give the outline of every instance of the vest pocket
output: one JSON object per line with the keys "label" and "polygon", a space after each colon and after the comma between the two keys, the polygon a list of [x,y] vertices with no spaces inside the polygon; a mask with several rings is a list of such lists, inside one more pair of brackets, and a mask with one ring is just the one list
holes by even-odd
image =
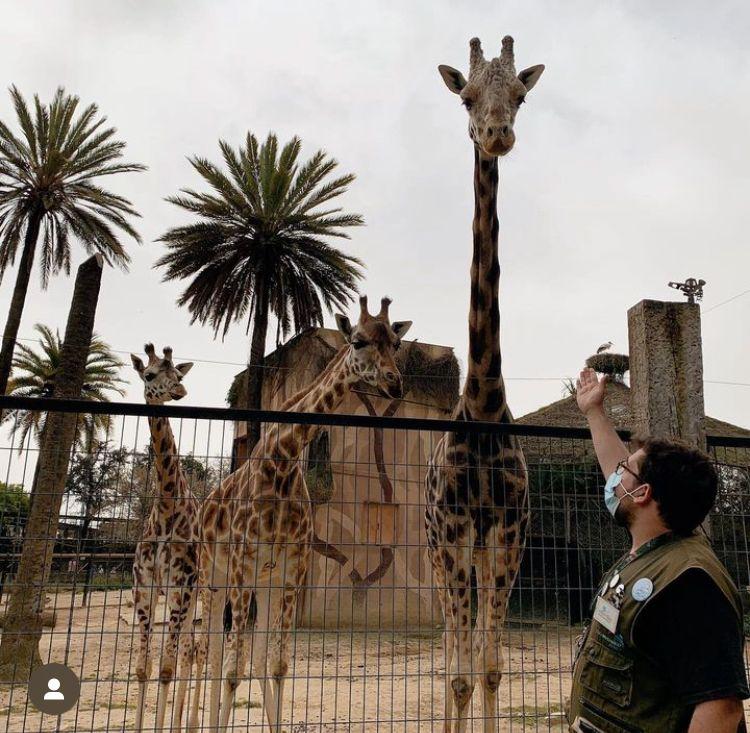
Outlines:
{"label": "vest pocket", "polygon": [[583,668],[580,680],[582,685],[593,692],[599,697],[611,702],[622,708],[629,706],[631,699],[633,683],[633,660],[614,652],[596,642],[584,651],[585,659],[581,660]]}
{"label": "vest pocket", "polygon": [[[576,722],[578,722],[580,733],[643,733],[642,729],[620,721],[585,700],[581,700],[582,714]],[[577,730],[573,726],[572,730]]]}

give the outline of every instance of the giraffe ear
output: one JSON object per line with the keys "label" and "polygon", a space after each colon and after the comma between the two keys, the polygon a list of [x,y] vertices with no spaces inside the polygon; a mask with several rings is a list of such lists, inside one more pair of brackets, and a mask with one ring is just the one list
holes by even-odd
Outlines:
{"label": "giraffe ear", "polygon": [[193,362],[189,362],[185,363],[176,364],[175,368],[183,377],[190,371],[193,366]]}
{"label": "giraffe ear", "polygon": [[454,93],[459,94],[464,87],[466,86],[467,82],[461,72],[452,67],[445,65],[439,65],[438,70],[448,89]]}
{"label": "giraffe ear", "polygon": [[525,87],[527,91],[530,91],[536,84],[545,68],[544,64],[539,64],[525,69],[518,74],[518,78]]}
{"label": "giraffe ear", "polygon": [[343,335],[347,342],[351,342],[350,341],[352,330],[351,322],[348,317],[340,314],[335,314],[335,318],[338,330]]}
{"label": "giraffe ear", "polygon": [[145,367],[141,358],[131,353],[131,361],[134,368],[141,376],[145,369]]}
{"label": "giraffe ear", "polygon": [[409,330],[411,328],[413,321],[399,321],[391,324],[391,328],[399,340],[401,340]]}

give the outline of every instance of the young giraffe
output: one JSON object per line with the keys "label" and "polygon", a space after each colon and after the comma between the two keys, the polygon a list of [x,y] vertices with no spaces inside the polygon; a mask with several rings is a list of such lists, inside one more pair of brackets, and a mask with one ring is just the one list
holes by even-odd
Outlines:
{"label": "young giraffe", "polygon": [[[450,733],[455,703],[457,714],[453,731],[465,731],[477,673],[483,692],[483,731],[496,731],[497,692],[502,674],[501,637],[508,597],[517,575],[524,546],[528,511],[527,467],[518,440],[510,434],[487,435],[465,432],[443,434],[432,453],[426,479],[426,522],[428,549],[444,617],[445,697],[445,730]],[[501,57],[485,61],[478,38],[470,41],[470,71],[468,81],[454,68],[440,65],[439,70],[448,88],[460,96],[469,113],[469,135],[474,145],[474,191],[475,197],[467,378],[454,415],[455,420],[512,423],[501,371],[498,292],[499,282],[497,196],[498,182],[498,157],[510,152],[515,142],[513,127],[517,110],[545,67],[533,66],[516,75],[513,56],[513,40],[508,35],[503,39]],[[470,613],[472,568],[476,573],[478,604],[476,628],[472,631]]]}
{"label": "young giraffe", "polygon": [[[192,662],[192,628],[188,637],[183,632],[183,626],[191,623],[196,599],[195,586],[197,579],[198,504],[189,489],[181,470],[177,451],[169,420],[163,417],[148,417],[157,476],[157,493],[141,539],[136,548],[133,567],[134,584],[133,588],[134,606],[140,629],[140,646],[136,672],[139,687],[135,725],[136,732],[142,731],[146,693],[152,665],[150,645],[153,629],[153,615],[158,595],[164,595],[169,609],[168,636],[161,650],[158,696],[155,729],[163,730],[167,702],[179,655],[180,679],[174,704],[172,730],[179,733],[186,690]],[[164,359],[157,358],[153,344],[146,344],[145,351],[149,359],[146,366],[138,356],[131,355],[132,364],[145,385],[146,404],[162,404],[168,401],[182,399],[187,393],[181,382],[193,363],[172,364],[172,348],[164,348]]]}
{"label": "young giraffe", "polygon": [[[284,684],[289,666],[289,641],[299,591],[305,578],[313,528],[309,496],[299,458],[318,430],[316,425],[274,424],[268,427],[246,463],[206,499],[201,518],[201,592],[205,632],[208,636],[208,656],[211,673],[210,731],[226,730],[233,707],[235,690],[245,671],[247,660],[262,686],[265,712],[271,731],[280,732]],[[312,383],[291,398],[282,407],[283,411],[332,413],[356,383],[364,380],[389,398],[401,397],[402,380],[393,356],[412,322],[389,322],[388,309],[391,300],[383,298],[378,316],[369,315],[366,297],[360,298],[361,317],[353,328],[348,318],[336,315],[337,326],[348,342]],[[223,612],[228,598],[231,608],[232,623],[226,659],[222,670],[220,641],[223,633]],[[255,630],[247,624],[253,595],[256,603]]]}

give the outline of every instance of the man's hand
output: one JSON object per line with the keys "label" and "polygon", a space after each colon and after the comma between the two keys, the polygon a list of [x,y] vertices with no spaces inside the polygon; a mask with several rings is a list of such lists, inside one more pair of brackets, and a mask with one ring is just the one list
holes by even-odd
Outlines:
{"label": "man's hand", "polygon": [[587,368],[580,372],[576,385],[576,397],[579,408],[584,415],[588,415],[591,412],[597,409],[603,409],[603,404],[606,387],[606,378],[599,379],[593,369]]}

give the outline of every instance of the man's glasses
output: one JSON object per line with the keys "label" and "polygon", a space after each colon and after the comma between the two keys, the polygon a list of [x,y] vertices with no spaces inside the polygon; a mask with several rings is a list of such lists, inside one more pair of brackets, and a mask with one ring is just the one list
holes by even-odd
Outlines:
{"label": "man's glasses", "polygon": [[636,478],[640,484],[646,483],[638,474],[628,467],[627,462],[628,459],[624,459],[618,463],[615,473],[619,476],[622,476],[624,473],[626,471]]}

